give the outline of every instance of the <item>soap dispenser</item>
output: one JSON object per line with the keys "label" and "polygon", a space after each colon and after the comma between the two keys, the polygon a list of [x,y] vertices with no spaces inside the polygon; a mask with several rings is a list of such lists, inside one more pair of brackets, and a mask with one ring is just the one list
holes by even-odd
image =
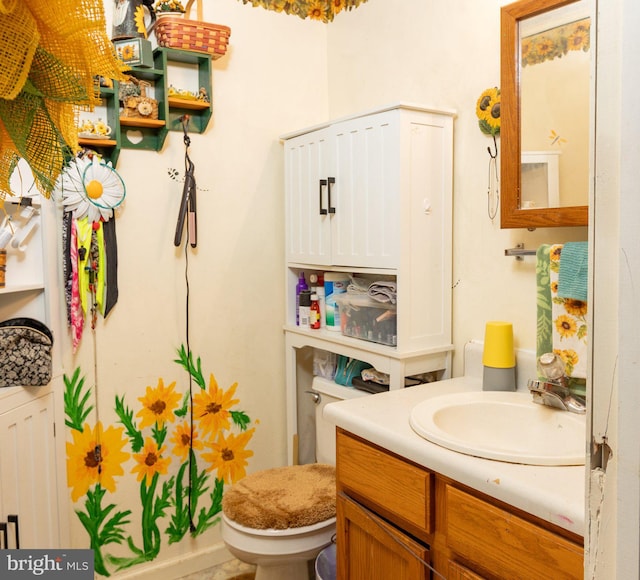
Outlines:
{"label": "soap dispenser", "polygon": [[513,340],[513,330],[511,322],[491,321],[486,323],[483,356],[483,391],[516,391],[516,364]]}

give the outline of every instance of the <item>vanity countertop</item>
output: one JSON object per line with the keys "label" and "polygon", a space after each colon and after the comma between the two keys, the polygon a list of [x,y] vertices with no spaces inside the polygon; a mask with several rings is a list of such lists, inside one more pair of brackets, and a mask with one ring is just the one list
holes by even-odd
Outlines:
{"label": "vanity countertop", "polygon": [[585,466],[535,466],[515,464],[479,458],[455,452],[425,440],[414,432],[409,423],[410,410],[417,404],[430,397],[457,392],[482,390],[482,380],[471,377],[462,377],[328,404],[324,411],[325,418],[343,429],[427,468],[579,535],[584,536],[585,516]]}

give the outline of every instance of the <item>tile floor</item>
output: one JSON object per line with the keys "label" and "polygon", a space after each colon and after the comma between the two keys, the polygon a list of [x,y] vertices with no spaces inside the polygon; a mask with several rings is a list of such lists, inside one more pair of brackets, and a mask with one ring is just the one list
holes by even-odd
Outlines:
{"label": "tile floor", "polygon": [[255,567],[237,560],[231,560],[210,568],[175,580],[252,580],[255,575]]}
{"label": "tile floor", "polygon": [[[223,563],[214,567],[176,579],[177,580],[253,580],[255,577],[255,566],[244,563],[234,559]],[[314,563],[312,560],[309,564],[309,579],[315,579]]]}

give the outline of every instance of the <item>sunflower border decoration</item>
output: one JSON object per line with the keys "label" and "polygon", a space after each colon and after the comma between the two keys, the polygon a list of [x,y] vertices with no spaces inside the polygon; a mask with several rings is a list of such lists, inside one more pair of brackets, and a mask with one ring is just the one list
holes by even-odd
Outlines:
{"label": "sunflower border decoration", "polygon": [[335,15],[345,10],[352,10],[368,0],[242,0],[243,4],[250,4],[254,7],[260,6],[268,10],[294,15],[304,19],[309,18],[327,23],[334,20]]}
{"label": "sunflower border decoration", "polygon": [[523,67],[537,64],[563,57],[571,51],[580,51],[587,52],[590,48],[590,18],[585,18],[575,22],[523,38],[521,50],[521,63]]}

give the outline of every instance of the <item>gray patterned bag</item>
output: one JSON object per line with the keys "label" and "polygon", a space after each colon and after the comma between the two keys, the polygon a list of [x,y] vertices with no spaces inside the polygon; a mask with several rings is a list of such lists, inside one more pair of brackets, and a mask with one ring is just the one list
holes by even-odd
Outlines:
{"label": "gray patterned bag", "polygon": [[50,382],[52,371],[52,357],[53,335],[49,328],[40,321],[29,318],[16,318],[0,322],[0,387],[21,386],[44,386]]}

